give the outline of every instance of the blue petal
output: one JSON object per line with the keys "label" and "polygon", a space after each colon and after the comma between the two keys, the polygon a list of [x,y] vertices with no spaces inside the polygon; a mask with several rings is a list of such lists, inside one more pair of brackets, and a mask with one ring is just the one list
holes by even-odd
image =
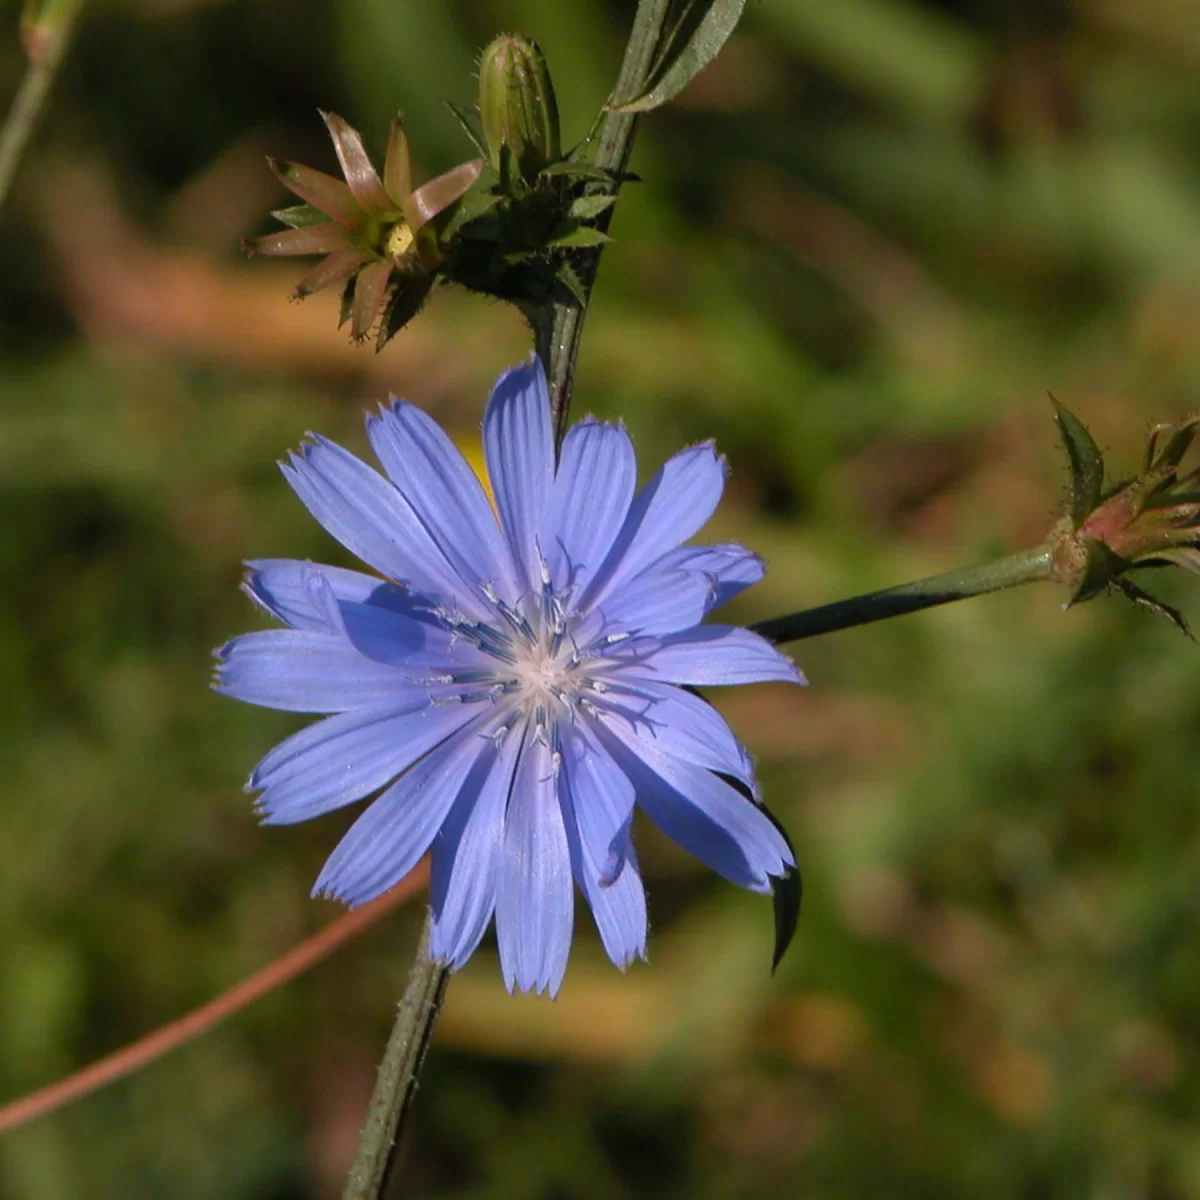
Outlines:
{"label": "blue petal", "polygon": [[581,605],[600,604],[625,582],[695,534],[707,521],[719,502],[724,486],[724,462],[710,442],[684,450],[672,457],[637,495],[607,561],[581,599]]}
{"label": "blue petal", "polygon": [[632,444],[624,428],[586,420],[574,426],[566,435],[546,514],[542,547],[558,588],[573,587],[578,594],[603,565],[626,518],[636,484],[636,460]]}
{"label": "blue petal", "polygon": [[[580,739],[564,757],[564,771],[559,793],[574,875],[591,909],[605,949],[612,961],[623,970],[637,957],[645,957],[647,926],[645,894],[630,837],[630,821],[635,790],[604,749],[590,738],[587,746]],[[619,818],[615,837],[609,832]]]}
{"label": "blue petal", "polygon": [[[245,586],[247,593],[270,614],[293,628],[324,631],[328,629],[324,616],[315,608],[305,580],[308,571],[314,569],[314,564],[291,559],[264,559],[249,562]],[[315,567],[326,578],[339,601],[380,604],[390,608],[402,604],[409,594],[395,585],[370,575],[317,563]]]}
{"label": "blue petal", "polygon": [[[342,633],[357,650],[376,661],[406,667],[410,673],[441,673],[484,665],[483,657],[470,643],[454,638],[429,610],[428,604],[406,589],[361,573],[294,560],[259,560],[248,564],[252,569],[246,578],[246,589],[267,611],[297,629]],[[339,607],[335,615],[328,611],[328,598],[313,594],[313,574],[324,578]]]}
{"label": "blue petal", "polygon": [[619,722],[636,731],[647,741],[656,744],[663,752],[736,779],[757,795],[753,761],[715,708],[704,700],[676,686],[646,679],[637,681],[627,696],[618,674],[605,694],[605,709],[600,718],[608,724]]}
{"label": "blue petal", "polygon": [[540,591],[540,564],[535,534],[541,529],[553,478],[554,454],[547,384],[539,359],[504,372],[493,390],[486,409],[483,431],[485,457],[501,523],[513,555],[522,590]]}
{"label": "blue petal", "polygon": [[498,886],[496,912],[497,935],[502,969],[509,990],[557,993],[565,971],[572,936],[574,897],[569,849],[557,795],[556,778],[548,745],[527,733],[505,821],[504,842],[505,858]]}
{"label": "blue petal", "polygon": [[628,837],[628,826],[624,832],[625,844],[621,852],[623,868],[615,881],[605,883],[600,866],[586,855],[575,821],[575,805],[564,797],[563,810],[575,878],[590,907],[605,950],[612,962],[624,971],[636,958],[646,958],[647,916],[645,893],[636,856]]}
{"label": "blue petal", "polygon": [[214,686],[217,691],[249,703],[288,711],[326,713],[387,704],[406,696],[409,682],[403,670],[365,658],[341,636],[296,630],[267,630],[238,636],[216,652],[219,661]]}
{"label": "blue petal", "polygon": [[353,553],[382,574],[427,595],[459,604],[481,619],[490,611],[469,583],[454,570],[403,496],[392,484],[347,451],[320,436],[282,466],[283,473],[304,504],[323,527]]}
{"label": "blue petal", "polygon": [[467,784],[432,845],[431,905],[433,914],[430,948],[431,956],[458,969],[470,958],[486,930],[495,907],[497,877],[503,861],[505,812],[509,800],[521,738],[514,734],[505,739],[499,751],[488,752],[478,763],[475,772],[484,772],[482,783],[476,788]]}
{"label": "blue petal", "polygon": [[636,634],[662,635],[693,627],[703,619],[712,599],[713,585],[703,573],[674,569],[661,570],[656,566],[643,572],[609,595],[600,608],[604,618],[603,631]]}
{"label": "blue petal", "polygon": [[316,817],[367,796],[393,779],[480,713],[480,705],[430,704],[426,690],[414,688],[405,702],[382,708],[358,709],[333,716],[302,730],[278,745],[260,761],[249,781],[249,788],[264,790],[256,803],[267,824],[290,824]]}
{"label": "blue petal", "polygon": [[511,601],[518,599],[512,567],[492,509],[477,476],[453,442],[431,418],[416,406],[395,398],[390,405],[366,421],[369,442],[386,471],[460,575],[477,586],[489,582]]}
{"label": "blue petal", "polygon": [[731,685],[770,681],[805,683],[804,677],[792,661],[764,639],[748,630],[730,626],[706,625],[664,637],[659,647],[647,655],[639,667],[630,669],[639,673],[650,672],[657,678],[667,682],[688,685]]}
{"label": "blue petal", "polygon": [[563,769],[565,773],[565,789],[573,802],[579,831],[589,861],[595,861],[597,876],[610,882],[620,874],[623,861],[620,856],[624,845],[622,834],[629,828],[635,800],[634,787],[583,721],[563,733]]}
{"label": "blue petal", "polygon": [[605,742],[622,770],[628,774],[637,792],[637,802],[668,837],[733,883],[761,892],[770,891],[770,876],[781,876],[794,861],[784,840],[771,822],[755,804],[711,772],[670,755],[637,734],[616,724],[605,727]]}
{"label": "blue petal", "polygon": [[435,749],[368,806],[339,843],[316,881],[313,891],[357,907],[388,890],[413,869],[431,843],[479,759],[493,744],[484,734],[486,723],[495,719],[490,710]]}
{"label": "blue petal", "polygon": [[727,602],[746,588],[760,581],[766,572],[763,560],[756,554],[737,544],[728,543],[708,546],[687,546],[669,552],[655,564],[655,569],[671,567],[697,572],[709,580],[711,587],[710,597],[705,612],[709,612]]}

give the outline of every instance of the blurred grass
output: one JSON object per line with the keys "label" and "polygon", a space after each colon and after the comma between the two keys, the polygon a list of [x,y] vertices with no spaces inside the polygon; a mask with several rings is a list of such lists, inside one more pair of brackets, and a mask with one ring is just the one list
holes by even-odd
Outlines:
{"label": "blurred grass", "polygon": [[[507,998],[488,946],[453,983],[406,1158],[404,1195],[435,1197],[923,1197],[1181,1200],[1199,1194],[1200,826],[1197,820],[1200,652],[1148,616],[1103,600],[1064,616],[1052,591],[1028,590],[798,646],[810,690],[752,689],[714,698],[759,757],[766,795],[792,832],[806,872],[806,906],[794,951],[771,980],[769,906],[710,877],[648,829],[641,831],[652,913],[651,961],[622,977],[606,964],[586,917],[559,1001]],[[236,586],[245,556],[339,557],[281,482],[273,463],[310,428],[365,451],[359,413],[390,389],[424,403],[469,442],[494,373],[528,351],[520,321],[495,304],[446,294],[378,359],[343,342],[327,297],[286,305],[293,270],[240,259],[237,237],[263,228],[275,197],[262,153],[332,165],[314,109],[330,107],[378,136],[402,106],[426,171],[442,170],[466,150],[440,98],[470,101],[474,54],[494,32],[518,28],[542,40],[556,75],[568,140],[582,135],[618,63],[630,3],[180,0],[93,5],[0,233],[0,759],[8,769],[0,854],[0,1089],[13,1096],[114,1048],[230,984],[335,914],[306,891],[349,814],[294,829],[259,830],[239,786],[256,758],[297,721],[223,702],[207,692],[210,648],[256,621]],[[1200,361],[1200,109],[1195,2],[998,4],[972,0],[774,0],[754,6],[729,51],[670,109],[644,122],[635,165],[645,182],[623,194],[581,358],[577,409],[626,419],[647,469],[684,442],[716,435],[734,470],[711,536],[740,539],[769,556],[772,573],[730,615],[748,621],[1033,543],[1055,513],[1062,487],[1045,390],[1087,418],[1118,469],[1134,465],[1146,427],[1194,407]],[[173,1059],[0,1143],[0,1194],[6,1198],[336,1196],[420,918],[414,909]],[[11,3],[0,72],[10,94],[20,71]],[[1196,614],[1188,580],[1162,579],[1167,598]]]}

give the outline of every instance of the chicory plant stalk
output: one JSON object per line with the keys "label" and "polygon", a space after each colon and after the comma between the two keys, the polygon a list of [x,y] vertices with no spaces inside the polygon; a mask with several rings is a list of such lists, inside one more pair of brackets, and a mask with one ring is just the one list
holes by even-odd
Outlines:
{"label": "chicory plant stalk", "polygon": [[[428,918],[379,1072],[376,1085],[342,1200],[376,1200],[384,1194],[448,980],[449,968],[428,958],[430,922]],[[557,446],[565,434],[574,370],[587,306],[550,305],[538,330],[538,348],[548,371]],[[664,33],[670,0],[641,0],[613,95],[637,94],[645,83]],[[606,112],[599,124],[600,145],[594,161],[598,167],[623,171],[629,160],[638,115]],[[582,278],[589,293],[603,246],[587,250],[587,263]]]}

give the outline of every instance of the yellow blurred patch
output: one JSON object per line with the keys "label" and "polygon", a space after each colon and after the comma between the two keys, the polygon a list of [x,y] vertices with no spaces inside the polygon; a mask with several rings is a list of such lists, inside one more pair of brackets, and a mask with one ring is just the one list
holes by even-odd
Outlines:
{"label": "yellow blurred patch", "polygon": [[495,501],[487,471],[483,451],[481,438],[478,434],[460,432],[452,434],[452,439],[471,467],[480,481],[494,510]]}

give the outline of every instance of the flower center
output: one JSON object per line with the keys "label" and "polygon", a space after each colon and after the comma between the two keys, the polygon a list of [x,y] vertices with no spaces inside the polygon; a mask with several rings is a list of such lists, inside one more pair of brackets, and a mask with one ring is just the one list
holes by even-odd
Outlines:
{"label": "flower center", "polygon": [[395,224],[387,235],[385,246],[386,253],[396,258],[401,258],[411,250],[415,241],[415,236],[406,221],[400,220]]}
{"label": "flower center", "polygon": [[576,687],[568,655],[553,652],[549,647],[537,643],[518,648],[512,670],[514,682],[518,685],[521,705],[530,711],[539,706],[552,709],[553,701],[568,702]]}

